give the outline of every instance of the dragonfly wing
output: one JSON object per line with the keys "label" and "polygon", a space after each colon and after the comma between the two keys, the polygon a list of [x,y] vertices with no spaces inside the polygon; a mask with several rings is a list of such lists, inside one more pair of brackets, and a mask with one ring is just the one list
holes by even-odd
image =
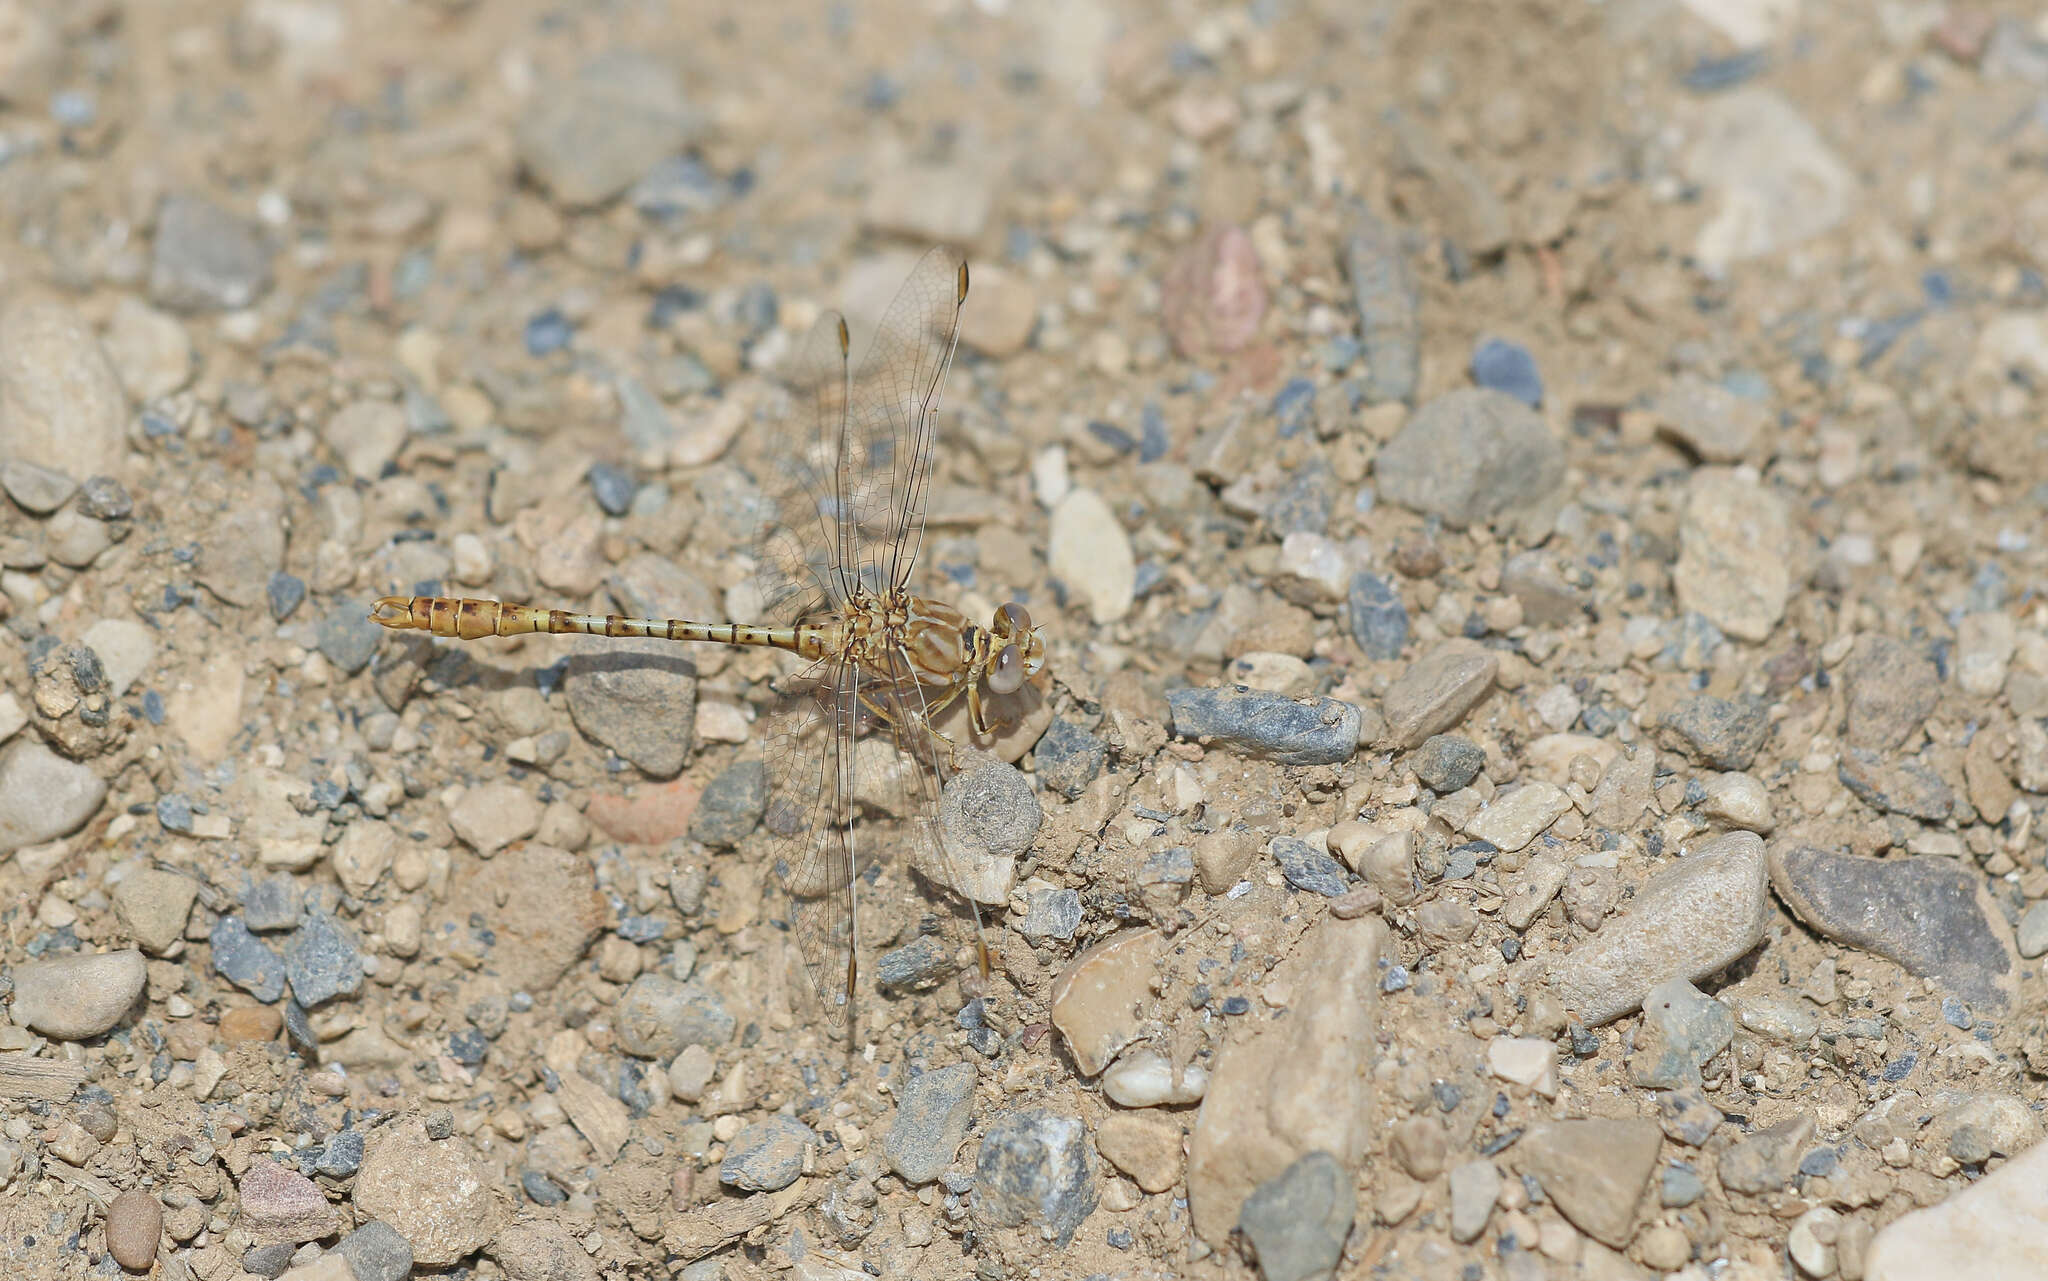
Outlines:
{"label": "dragonfly wing", "polygon": [[756,561],[755,589],[760,597],[763,623],[785,625],[848,599],[852,581],[840,568],[858,561],[853,522],[844,518],[854,503],[842,485],[844,470],[839,463],[847,448],[849,388],[848,337],[843,317],[828,310],[818,320],[782,374],[794,400],[787,430],[764,447],[761,505],[754,541]]}
{"label": "dragonfly wing", "polygon": [[920,260],[885,313],[850,385],[847,449],[842,453],[843,489],[851,498],[861,546],[859,568],[877,591],[907,586],[920,545],[939,397],[956,348],[960,313],[968,286],[965,260],[955,251],[942,247],[932,249]]}
{"label": "dragonfly wing", "polygon": [[770,721],[764,756],[769,795],[763,824],[774,846],[774,866],[790,901],[791,927],[809,978],[832,1025],[842,1025],[850,1012],[853,981],[854,889],[857,872],[849,772],[854,744],[854,670],[849,664],[828,660],[803,676]]}

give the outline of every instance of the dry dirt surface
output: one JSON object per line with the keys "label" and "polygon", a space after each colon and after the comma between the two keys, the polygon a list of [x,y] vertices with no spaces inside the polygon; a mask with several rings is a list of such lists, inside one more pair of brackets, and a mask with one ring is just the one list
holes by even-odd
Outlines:
{"label": "dry dirt surface", "polygon": [[[2033,8],[1839,0],[1131,0],[0,0],[0,1275],[219,1281],[980,1278],[1869,1279],[2048,1276],[2045,807],[2048,803],[2048,16]],[[867,793],[852,1031],[836,1034],[792,947],[763,752],[789,666],[771,652],[572,636],[445,640],[368,621],[380,595],[446,594],[664,617],[749,621],[762,487],[810,429],[784,375],[819,314],[844,309],[857,352],[922,251],[964,253],[973,278],[940,417],[917,588],[982,621],[1017,600],[1048,638],[1048,677],[990,740],[965,733],[936,818],[949,859],[907,857],[900,814]],[[976,965],[973,895],[994,964]]]}

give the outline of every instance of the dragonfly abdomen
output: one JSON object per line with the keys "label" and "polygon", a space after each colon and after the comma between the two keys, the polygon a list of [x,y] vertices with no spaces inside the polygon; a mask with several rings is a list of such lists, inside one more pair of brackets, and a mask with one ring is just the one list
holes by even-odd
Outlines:
{"label": "dragonfly abdomen", "polygon": [[617,638],[645,638],[781,648],[815,657],[825,649],[823,630],[816,627],[776,628],[745,624],[700,622],[579,613],[482,599],[418,596],[380,598],[371,609],[371,619],[392,630],[417,630],[465,640],[536,633],[596,635]]}

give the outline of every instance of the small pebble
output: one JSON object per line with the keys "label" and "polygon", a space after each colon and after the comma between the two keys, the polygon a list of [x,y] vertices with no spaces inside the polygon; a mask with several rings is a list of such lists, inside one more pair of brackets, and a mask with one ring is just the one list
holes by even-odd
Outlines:
{"label": "small pebble", "polygon": [[132,1189],[118,1195],[107,1208],[105,1227],[108,1250],[118,1264],[126,1270],[139,1273],[148,1271],[154,1262],[164,1222],[163,1207],[154,1195],[140,1189]]}
{"label": "small pebble", "polygon": [[142,953],[132,948],[118,951],[57,956],[17,963],[13,968],[13,994],[12,1017],[15,1022],[57,1040],[86,1041],[114,1029],[142,994],[147,977],[147,966]]}
{"label": "small pebble", "polygon": [[1348,759],[1358,750],[1360,711],[1355,705],[1327,698],[1297,700],[1272,692],[1237,688],[1185,687],[1168,692],[1175,734],[1191,741],[1205,740],[1254,756],[1290,765],[1334,764]]}
{"label": "small pebble", "polygon": [[1357,1211],[1353,1176],[1327,1151],[1313,1151],[1291,1163],[1281,1174],[1260,1184],[1244,1201],[1240,1214],[1240,1228],[1252,1244],[1264,1281],[1305,1281],[1330,1276],[1339,1262]]}
{"label": "small pebble", "polygon": [[1498,338],[1485,338],[1475,349],[1471,359],[1471,377],[1478,386],[1507,394],[1533,408],[1541,407],[1543,397],[1543,385],[1533,356],[1521,345]]}
{"label": "small pebble", "polygon": [[362,1224],[342,1239],[334,1250],[346,1261],[353,1281],[404,1281],[412,1275],[414,1260],[412,1245],[395,1229],[382,1221],[372,1220]]}
{"label": "small pebble", "polygon": [[933,1181],[953,1159],[967,1133],[977,1072],[972,1063],[958,1063],[910,1077],[899,1089],[895,1115],[884,1139],[883,1153],[890,1169],[906,1182],[916,1187]]}
{"label": "small pebble", "polygon": [[266,594],[272,618],[280,622],[290,617],[304,600],[307,592],[305,581],[296,576],[282,571],[271,573],[266,586]]}
{"label": "small pebble", "polygon": [[778,1115],[745,1127],[728,1143],[725,1157],[719,1168],[719,1182],[745,1192],[778,1191],[794,1182],[803,1172],[807,1151],[819,1145],[817,1135],[808,1127],[792,1118]]}
{"label": "small pebble", "polygon": [[1063,1250],[1097,1206],[1099,1200],[1085,1127],[1078,1118],[1043,1110],[1021,1110],[1001,1114],[985,1131],[975,1163],[973,1214],[978,1222],[989,1228],[1029,1227]]}

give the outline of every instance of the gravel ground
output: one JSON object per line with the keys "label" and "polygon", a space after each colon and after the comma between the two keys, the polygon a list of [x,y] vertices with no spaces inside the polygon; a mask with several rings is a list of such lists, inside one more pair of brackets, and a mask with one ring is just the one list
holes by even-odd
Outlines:
{"label": "gravel ground", "polygon": [[[2048,803],[2048,431],[2048,21],[2036,10],[1837,0],[1131,3],[1084,0],[696,1],[0,0],[0,1272],[18,1278],[766,1278],[1863,1278],[2038,1277],[2048,1265],[2045,807]],[[940,434],[920,587],[981,619],[1019,600],[1048,637],[1048,688],[963,765],[939,812],[962,875],[886,858],[862,888],[863,975],[850,1038],[832,1034],[789,944],[762,762],[775,655],[572,636],[444,642],[371,624],[372,598],[431,591],[635,614],[747,621],[750,518],[792,428],[781,372],[821,309],[843,307],[859,339],[929,244],[964,251],[974,274]],[[981,903],[996,967],[982,979],[964,890]]]}

